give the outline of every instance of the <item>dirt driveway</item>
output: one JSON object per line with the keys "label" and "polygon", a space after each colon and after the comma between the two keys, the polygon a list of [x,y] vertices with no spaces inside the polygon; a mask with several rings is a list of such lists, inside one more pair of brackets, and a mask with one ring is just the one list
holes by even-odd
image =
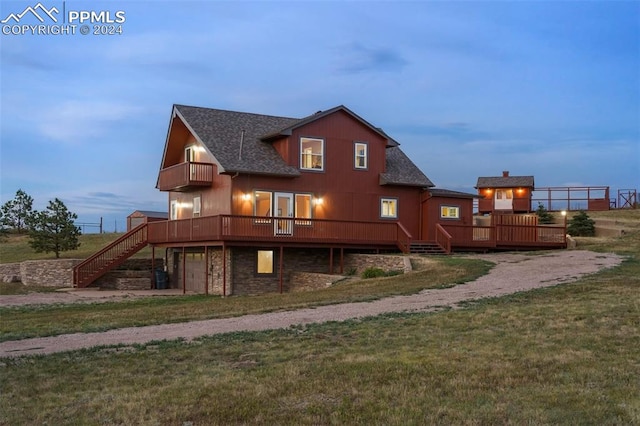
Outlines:
{"label": "dirt driveway", "polygon": [[454,306],[463,301],[498,296],[576,281],[582,276],[619,265],[623,259],[619,255],[576,250],[551,252],[544,254],[492,254],[472,256],[497,263],[490,273],[472,282],[446,289],[426,290],[414,295],[391,297],[371,302],[350,303],[290,311],[250,315],[239,317],[150,326],[125,328],[96,333],[80,333],[0,343],[0,358],[34,354],[47,354],[103,345],[132,344],[143,344],[153,341],[183,338],[187,341],[198,337],[238,331],[253,331],[285,328],[296,325],[334,321],[341,321],[393,312],[414,311],[429,311],[444,306]]}

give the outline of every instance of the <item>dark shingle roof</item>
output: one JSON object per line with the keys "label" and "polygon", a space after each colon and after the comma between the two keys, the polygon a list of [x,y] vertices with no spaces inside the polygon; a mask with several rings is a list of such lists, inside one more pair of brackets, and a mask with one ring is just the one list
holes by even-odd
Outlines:
{"label": "dark shingle roof", "polygon": [[232,173],[248,173],[295,177],[300,175],[300,170],[287,164],[271,144],[266,141],[282,135],[290,134],[293,129],[328,115],[339,110],[344,111],[389,140],[386,151],[386,173],[380,174],[380,185],[388,184],[430,187],[434,185],[398,147],[398,143],[389,137],[380,129],[373,126],[343,106],[340,106],[300,119],[179,105],[175,105],[174,110],[194,135],[205,145],[218,161],[223,172]]}
{"label": "dark shingle roof", "polygon": [[499,177],[478,177],[476,188],[502,188],[525,187],[534,187],[534,176],[501,176]]}
{"label": "dark shingle roof", "polygon": [[233,172],[290,176],[296,176],[301,175],[297,169],[288,165],[270,144],[264,142],[260,139],[266,134],[273,133],[274,129],[281,129],[300,121],[300,119],[255,114],[205,108],[176,105],[175,109],[197,138],[205,145],[218,161],[224,172]]}
{"label": "dark shingle roof", "polygon": [[430,187],[435,186],[412,161],[397,147],[386,148],[386,172],[380,174],[380,185],[391,184],[424,187]]}
{"label": "dark shingle roof", "polygon": [[467,193],[444,189],[440,189],[432,188],[428,191],[434,196],[454,198],[483,198],[476,194]]}

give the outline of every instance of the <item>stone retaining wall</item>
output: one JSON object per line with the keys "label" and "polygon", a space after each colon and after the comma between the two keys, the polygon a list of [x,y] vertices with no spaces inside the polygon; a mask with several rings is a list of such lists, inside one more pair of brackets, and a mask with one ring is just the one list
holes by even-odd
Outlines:
{"label": "stone retaining wall", "polygon": [[83,260],[79,259],[57,259],[55,260],[45,260],[25,261],[20,264],[20,274],[21,280],[24,285],[28,285],[48,287],[73,287],[73,277],[72,268]]}
{"label": "stone retaining wall", "polygon": [[412,271],[411,263],[408,257],[400,255],[382,255],[360,254],[345,254],[344,259],[344,273],[352,273],[355,275],[361,275],[366,269],[371,267],[375,268],[379,268],[387,272],[394,270],[401,271],[405,273]]}
{"label": "stone retaining wall", "polygon": [[[20,263],[0,264],[0,279],[6,282],[13,281],[21,282],[25,285],[48,287],[73,287],[73,267],[82,261],[82,259],[55,259],[53,260],[41,260],[25,261]],[[106,287],[117,288],[116,280],[125,277],[117,275],[118,272],[131,271],[137,271],[139,275],[128,277],[138,279],[135,283],[120,282],[122,289],[129,287],[142,287],[140,272],[144,273],[147,280],[146,288],[150,288],[151,264],[151,259],[129,259],[120,266],[99,279]],[[160,258],[155,261],[156,268],[163,268],[165,259]]]}
{"label": "stone retaining wall", "polygon": [[7,264],[0,264],[0,279],[4,282],[8,283],[13,282],[20,282],[20,263],[11,263]]}
{"label": "stone retaining wall", "polygon": [[335,283],[344,279],[344,276],[304,272],[292,272],[290,276],[288,287],[288,291],[292,292],[296,292],[317,290],[329,287]]}

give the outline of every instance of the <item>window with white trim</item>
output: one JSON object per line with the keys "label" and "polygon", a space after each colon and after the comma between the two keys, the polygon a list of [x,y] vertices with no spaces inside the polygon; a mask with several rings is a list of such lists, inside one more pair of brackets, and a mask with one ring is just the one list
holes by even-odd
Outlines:
{"label": "window with white trim", "polygon": [[368,157],[367,155],[368,147],[367,143],[359,142],[354,142],[354,167],[357,169],[367,169],[368,165]]}
{"label": "window with white trim", "polygon": [[324,139],[300,137],[300,169],[309,170],[324,171]]}
{"label": "window with white trim", "polygon": [[193,198],[193,217],[200,217],[201,211],[201,197],[199,196],[197,196]]}
{"label": "window with white trim", "polygon": [[[295,212],[294,214],[295,218],[300,218],[311,219],[312,215],[312,205],[311,194],[295,194]],[[312,223],[310,221],[300,220],[296,220],[296,225],[309,225]]]}
{"label": "window with white trim", "polygon": [[398,200],[394,198],[381,198],[380,213],[381,218],[398,218],[398,209],[397,211],[398,204]]}
{"label": "window with white trim", "polygon": [[460,207],[458,206],[449,206],[441,205],[440,208],[440,217],[444,219],[459,219],[460,217]]}
{"label": "window with white trim", "polygon": [[176,200],[171,200],[170,207],[170,220],[177,220],[178,216],[178,201]]}

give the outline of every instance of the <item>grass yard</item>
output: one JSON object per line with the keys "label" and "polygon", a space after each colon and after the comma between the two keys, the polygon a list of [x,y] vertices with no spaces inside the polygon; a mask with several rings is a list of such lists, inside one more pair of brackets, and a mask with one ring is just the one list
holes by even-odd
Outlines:
{"label": "grass yard", "polygon": [[[464,309],[421,314],[397,314],[340,323],[335,322],[277,331],[227,334],[186,343],[166,342],[139,346],[100,348],[52,355],[0,360],[0,424],[156,424],[165,425],[290,424],[581,424],[589,425],[640,424],[640,225],[622,238],[608,239],[578,239],[579,247],[599,251],[614,251],[628,256],[621,266],[564,285],[467,304]],[[168,320],[196,312],[203,300],[186,298],[163,308]],[[395,286],[411,277],[426,281],[430,274],[372,280],[370,292],[380,287]],[[141,318],[148,314],[147,308],[119,303],[122,310],[103,315],[95,324],[137,309]],[[210,299],[210,303],[230,302],[258,306],[269,301],[269,296],[249,298]],[[25,319],[24,324],[44,324],[46,318],[26,319],[42,308],[33,308],[10,313]],[[454,257],[442,266],[469,273],[466,268],[487,266],[459,263]],[[63,321],[67,307],[60,308],[54,321]],[[437,285],[456,282],[461,277],[455,274]],[[333,294],[323,301],[290,303],[332,303]],[[634,212],[633,225],[640,224],[640,212]],[[69,322],[91,322],[90,317]],[[9,312],[2,311],[3,323]]]}
{"label": "grass yard", "polygon": [[[35,253],[28,243],[29,239],[26,235],[9,235],[6,241],[0,241],[0,263],[11,263],[30,260],[55,259],[55,253]],[[101,234],[84,234],[79,237],[80,247],[76,250],[61,252],[59,258],[76,259],[84,259],[98,251],[122,235],[121,233],[105,233]],[[151,249],[145,248],[133,257],[151,257]]]}

